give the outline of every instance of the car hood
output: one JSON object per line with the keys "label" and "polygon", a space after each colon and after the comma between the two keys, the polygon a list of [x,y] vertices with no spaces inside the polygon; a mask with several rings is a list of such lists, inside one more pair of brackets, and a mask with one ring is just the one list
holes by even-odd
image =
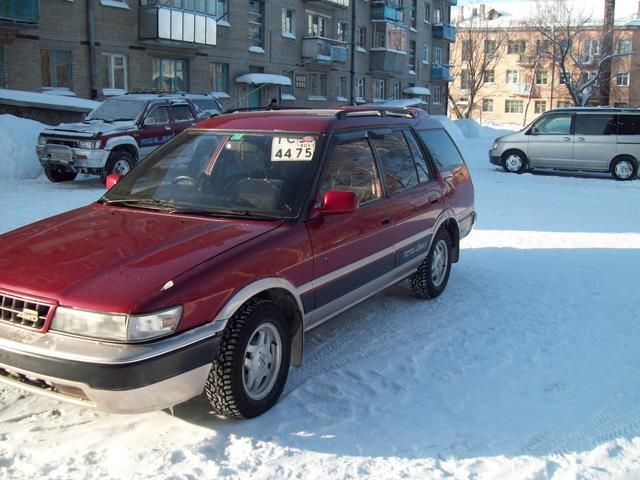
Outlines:
{"label": "car hood", "polygon": [[96,136],[128,131],[135,128],[135,122],[130,120],[125,121],[109,122],[98,120],[90,120],[90,121],[71,123],[64,123],[54,127],[49,127],[42,132],[45,135],[61,135],[80,134],[83,136]]}
{"label": "car hood", "polygon": [[169,281],[198,265],[240,244],[276,228],[280,222],[187,216],[93,204],[21,228],[0,236],[0,290],[84,309],[112,312],[129,312],[149,295],[157,293]]}

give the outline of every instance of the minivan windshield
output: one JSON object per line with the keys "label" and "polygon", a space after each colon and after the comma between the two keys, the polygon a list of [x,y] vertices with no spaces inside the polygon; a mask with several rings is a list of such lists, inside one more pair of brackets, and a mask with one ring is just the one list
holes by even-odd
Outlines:
{"label": "minivan windshield", "polygon": [[318,136],[289,133],[208,132],[188,130],[155,151],[104,195],[101,202],[136,208],[153,209],[176,213],[265,218],[297,218],[310,189],[320,150]]}
{"label": "minivan windshield", "polygon": [[142,101],[126,100],[107,99],[97,108],[90,113],[86,118],[88,120],[100,120],[108,122],[119,121],[135,121],[145,108],[146,103]]}

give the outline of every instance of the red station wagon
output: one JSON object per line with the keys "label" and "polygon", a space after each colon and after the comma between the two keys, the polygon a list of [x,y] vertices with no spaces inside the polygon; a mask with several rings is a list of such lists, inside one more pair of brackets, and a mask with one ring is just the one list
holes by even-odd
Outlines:
{"label": "red station wagon", "polygon": [[284,387],[290,365],[301,365],[305,332],[388,286],[407,278],[419,298],[436,298],[446,287],[452,262],[458,262],[460,239],[469,233],[475,221],[473,185],[461,154],[439,122],[418,109],[349,108],[328,110],[288,110],[221,115],[194,126],[159,148],[123,178],[113,173],[106,181],[111,188],[98,202],[0,235],[0,381],[34,392],[113,412],[133,413],[166,408],[205,393],[216,413],[243,418],[258,416],[275,404]]}

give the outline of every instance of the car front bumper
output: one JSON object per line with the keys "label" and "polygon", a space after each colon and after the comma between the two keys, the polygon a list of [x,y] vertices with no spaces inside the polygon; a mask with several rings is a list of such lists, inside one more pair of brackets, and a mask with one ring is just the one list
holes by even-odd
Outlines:
{"label": "car front bumper", "polygon": [[498,153],[493,150],[492,149],[489,153],[489,159],[490,163],[499,166],[501,166],[501,157]]}
{"label": "car front bumper", "polygon": [[170,407],[201,394],[221,339],[222,322],[212,322],[203,326],[153,342],[123,345],[76,338],[51,332],[43,334],[7,325],[0,325],[0,381],[32,392],[114,413],[140,413]]}
{"label": "car front bumper", "polygon": [[57,166],[75,172],[84,172],[90,170],[100,169],[105,167],[110,151],[99,149],[94,150],[73,148],[64,145],[49,144],[36,146],[36,150],[38,158],[43,167],[50,166]]}

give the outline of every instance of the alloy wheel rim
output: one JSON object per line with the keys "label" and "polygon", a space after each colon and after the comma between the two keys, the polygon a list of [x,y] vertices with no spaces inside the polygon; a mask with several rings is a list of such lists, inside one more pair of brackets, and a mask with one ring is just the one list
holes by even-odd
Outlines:
{"label": "alloy wheel rim", "polygon": [[507,168],[511,171],[516,171],[520,169],[522,165],[522,161],[520,157],[517,155],[509,155],[507,158],[505,164],[506,162]]}
{"label": "alloy wheel rim", "polygon": [[282,339],[277,329],[272,323],[263,323],[252,334],[244,352],[242,375],[243,386],[246,393],[252,400],[260,400],[266,397],[271,391],[276,382],[280,369],[282,358]]}
{"label": "alloy wheel rim", "polygon": [[448,260],[448,249],[445,241],[440,239],[435,246],[432,257],[431,270],[431,279],[433,284],[438,288],[442,283],[446,275]]}
{"label": "alloy wheel rim", "polygon": [[619,178],[628,178],[632,175],[633,169],[629,161],[623,161],[618,163],[615,167],[615,172]]}
{"label": "alloy wheel rim", "polygon": [[119,160],[115,163],[113,171],[118,174],[123,175],[127,174],[130,170],[131,169],[129,163],[125,160]]}

